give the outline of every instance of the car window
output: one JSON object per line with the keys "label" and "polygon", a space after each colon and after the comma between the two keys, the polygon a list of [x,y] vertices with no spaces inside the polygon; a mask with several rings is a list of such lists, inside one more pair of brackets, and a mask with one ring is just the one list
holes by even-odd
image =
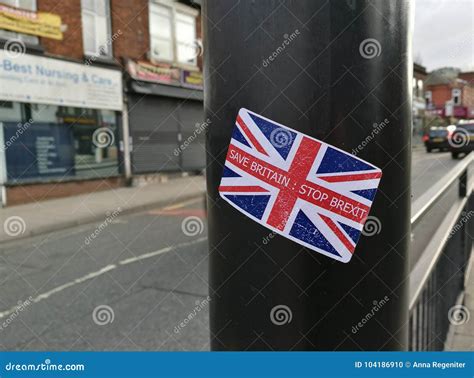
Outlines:
{"label": "car window", "polygon": [[447,135],[447,130],[442,129],[438,129],[436,130],[430,130],[429,132],[429,136],[434,137],[443,137]]}
{"label": "car window", "polygon": [[458,127],[466,130],[470,132],[470,133],[474,133],[474,124],[462,124],[464,125],[459,125]]}

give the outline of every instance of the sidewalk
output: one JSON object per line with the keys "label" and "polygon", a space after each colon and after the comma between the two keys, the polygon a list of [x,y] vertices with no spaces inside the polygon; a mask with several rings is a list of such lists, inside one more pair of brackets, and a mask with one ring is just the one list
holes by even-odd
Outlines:
{"label": "sidewalk", "polygon": [[205,181],[204,176],[192,176],[188,177],[171,179],[164,183],[152,183],[137,187],[123,188],[86,194],[77,196],[44,201],[0,209],[0,242],[9,241],[88,223],[104,219],[112,213],[123,213],[138,211],[157,206],[166,206],[175,202],[181,201],[195,197],[203,196],[205,192]]}

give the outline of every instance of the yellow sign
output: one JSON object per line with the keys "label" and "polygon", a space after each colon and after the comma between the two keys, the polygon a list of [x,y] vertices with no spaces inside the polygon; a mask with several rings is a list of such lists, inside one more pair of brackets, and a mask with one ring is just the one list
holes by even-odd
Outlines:
{"label": "yellow sign", "polygon": [[61,29],[61,19],[59,15],[43,12],[37,12],[13,7],[2,4],[0,4],[0,28],[12,31],[39,36],[58,40],[62,40],[63,37]]}

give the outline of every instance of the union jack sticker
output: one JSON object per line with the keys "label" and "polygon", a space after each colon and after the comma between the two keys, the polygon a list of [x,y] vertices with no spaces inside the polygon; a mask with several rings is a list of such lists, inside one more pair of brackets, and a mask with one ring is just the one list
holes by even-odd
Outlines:
{"label": "union jack sticker", "polygon": [[220,196],[236,209],[260,224],[281,235],[309,249],[345,263],[351,259],[373,202],[382,174],[381,170],[373,165],[335,147],[242,108],[238,114],[226,158],[225,165],[219,189]]}

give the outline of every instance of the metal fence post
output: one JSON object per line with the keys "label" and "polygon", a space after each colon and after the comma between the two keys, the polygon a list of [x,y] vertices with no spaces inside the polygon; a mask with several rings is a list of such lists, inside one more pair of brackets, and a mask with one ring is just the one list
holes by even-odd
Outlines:
{"label": "metal fence post", "polygon": [[[205,41],[205,117],[212,120],[207,133],[207,175],[210,264],[210,314],[211,348],[217,350],[405,350],[408,344],[408,312],[407,305],[408,247],[410,235],[411,95],[412,70],[410,24],[411,6],[409,1],[339,1],[309,0],[301,1],[246,0],[242,1],[204,1],[203,22]],[[226,154],[237,113],[241,106],[359,156],[382,169],[383,177],[368,221],[370,225],[358,245],[350,263],[344,264],[307,250],[248,219],[219,198],[218,189]]]}

